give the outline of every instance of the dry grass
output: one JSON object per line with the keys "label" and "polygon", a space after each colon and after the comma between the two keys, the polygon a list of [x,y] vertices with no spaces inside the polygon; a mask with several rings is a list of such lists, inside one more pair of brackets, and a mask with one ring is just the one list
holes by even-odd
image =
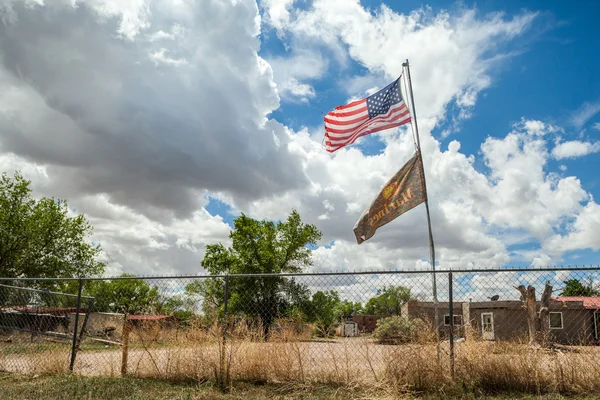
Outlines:
{"label": "dry grass", "polygon": [[457,378],[469,387],[495,391],[502,390],[508,387],[518,391],[540,393],[556,392],[565,393],[598,392],[600,388],[600,348],[591,346],[572,347],[561,350],[554,350],[529,347],[523,344],[471,342],[458,346],[456,363],[457,371]]}
{"label": "dry grass", "polygon": [[[433,393],[440,395],[513,391],[536,394],[545,393],[600,393],[600,347],[588,346],[574,347],[560,351],[529,348],[519,343],[472,341],[456,343],[455,376],[451,377],[447,342],[441,344],[439,364],[436,347],[430,332],[424,332],[416,343],[396,346],[378,344],[370,338],[337,338],[333,340],[310,340],[310,334],[293,324],[281,324],[278,330],[272,332],[268,340],[264,339],[261,327],[249,328],[244,322],[229,325],[226,336],[220,326],[214,325],[207,329],[199,326],[166,335],[158,330],[140,330],[132,332],[132,339],[136,344],[129,352],[128,372],[130,376],[182,382],[216,382],[223,387],[230,387],[236,382],[292,384],[297,386],[324,384],[347,388],[360,388],[364,392],[378,393],[377,397],[394,396],[409,393]],[[61,374],[67,372],[69,355],[68,350],[54,350],[35,354],[1,355],[0,367],[16,372]],[[119,376],[121,359],[119,350],[79,352],[75,369],[76,373],[83,375]],[[20,368],[6,368],[9,364]]]}

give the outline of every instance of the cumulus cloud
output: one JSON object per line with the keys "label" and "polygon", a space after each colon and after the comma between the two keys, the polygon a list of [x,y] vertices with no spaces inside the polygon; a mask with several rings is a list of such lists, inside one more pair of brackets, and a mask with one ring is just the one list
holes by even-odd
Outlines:
{"label": "cumulus cloud", "polygon": [[552,155],[555,159],[559,160],[567,158],[574,158],[583,156],[594,153],[600,151],[600,142],[583,142],[578,140],[569,141],[560,143],[555,146],[552,151]]}
{"label": "cumulus cloud", "polygon": [[[310,101],[318,94],[316,82],[331,75],[332,65],[345,67],[347,58],[359,63],[368,71],[350,78],[346,96],[356,97],[398,75],[405,57],[411,62],[438,259],[445,268],[498,267],[510,261],[514,236],[545,243],[542,249],[529,255],[540,262],[570,249],[567,239],[590,229],[578,217],[599,212],[576,176],[562,177],[548,171],[549,140],[562,129],[543,121],[521,119],[504,138],[487,138],[476,155],[465,154],[458,139],[443,147],[430,133],[438,123],[460,115],[467,117],[481,92],[490,86],[496,66],[507,57],[498,47],[525,33],[537,14],[522,13],[510,18],[500,14],[480,15],[470,9],[434,14],[426,8],[402,15],[383,6],[371,12],[355,0],[317,0],[301,10],[293,8],[293,0],[264,0],[263,15],[285,42],[287,55],[259,56],[262,21],[254,0],[185,2],[147,1],[124,2],[105,0],[56,2],[1,0],[0,17],[0,170],[22,170],[34,183],[37,194],[67,198],[77,213],[84,213],[96,227],[93,239],[103,245],[110,272],[156,273],[197,272],[207,243],[228,242],[229,227],[220,216],[208,214],[209,198],[217,198],[233,208],[257,218],[284,219],[293,207],[325,233],[322,244],[314,253],[315,270],[396,269],[424,269],[428,267],[427,227],[423,205],[382,228],[370,242],[357,246],[351,228],[379,189],[415,151],[407,126],[378,135],[386,147],[377,155],[366,155],[356,145],[329,155],[319,146],[322,133],[306,127],[295,131],[268,116],[284,101]],[[486,166],[483,171],[476,169],[477,162]],[[350,288],[365,281],[348,282]]]}
{"label": "cumulus cloud", "polygon": [[549,133],[564,132],[563,128],[553,125],[547,124],[541,121],[537,120],[527,120],[522,118],[521,122],[515,125],[526,131],[529,135],[539,136],[543,136]]}
{"label": "cumulus cloud", "polygon": [[[498,46],[524,33],[536,17],[536,13],[524,13],[508,19],[501,14],[478,15],[475,10],[465,10],[457,14],[442,12],[435,14],[429,9],[422,8],[405,15],[394,12],[384,5],[373,11],[362,6],[358,0],[316,0],[307,9],[287,12],[285,20],[279,18],[277,27],[297,40],[303,41],[318,40],[319,44],[329,46],[335,51],[341,47],[346,49],[351,57],[369,70],[369,75],[375,77],[363,80],[365,90],[373,85],[375,78],[379,87],[385,81],[380,78],[390,79],[400,74],[403,61],[408,58],[417,74],[413,74],[413,83],[419,114],[423,119],[431,119],[433,123],[444,117],[446,105],[452,100],[465,112],[474,106],[479,92],[491,85],[490,69],[508,55],[498,52],[492,57],[487,55],[496,50]],[[433,81],[437,90],[428,90]]]}
{"label": "cumulus cloud", "polygon": [[[291,137],[282,125],[265,117],[280,105],[270,65],[258,56],[259,42],[258,8],[253,1],[242,1],[228,4],[215,0],[195,4],[181,3],[171,6],[161,1],[153,3],[153,13],[145,13],[142,2],[80,2],[76,7],[53,2],[33,7],[16,3],[11,6],[17,20],[0,26],[0,124],[3,128],[2,145],[4,150],[47,164],[60,185],[60,196],[106,193],[112,201],[139,210],[151,208],[180,216],[189,215],[200,205],[196,191],[208,190],[228,193],[250,199],[269,195],[306,184],[301,169],[301,160],[286,149]],[[137,34],[141,31],[152,33],[173,31],[174,21],[178,23],[177,40],[148,41]],[[127,33],[125,39],[115,36],[114,31]]]}
{"label": "cumulus cloud", "polygon": [[600,228],[600,206],[591,200],[582,211],[569,226],[566,234],[558,234],[548,239],[543,246],[551,254],[561,254],[565,252],[580,249],[590,249],[595,251],[600,250],[600,238],[597,233]]}
{"label": "cumulus cloud", "polygon": [[296,100],[305,102],[314,97],[315,97],[315,90],[307,81],[315,80],[323,75],[328,65],[328,61],[319,51],[306,49],[294,50],[293,55],[286,57],[281,56],[266,58],[274,72],[274,79],[277,84],[279,95],[285,100],[297,101]]}
{"label": "cumulus cloud", "polygon": [[267,21],[274,27],[280,32],[289,22],[290,18],[290,9],[293,4],[295,0],[263,0],[262,3],[268,17]]}

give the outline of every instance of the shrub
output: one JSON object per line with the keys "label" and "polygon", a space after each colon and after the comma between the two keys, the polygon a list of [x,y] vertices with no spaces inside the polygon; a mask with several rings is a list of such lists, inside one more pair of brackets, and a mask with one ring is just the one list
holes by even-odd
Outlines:
{"label": "shrub", "polygon": [[410,319],[399,316],[393,316],[378,320],[376,329],[373,334],[376,339],[381,343],[388,344],[400,344],[412,342],[417,340],[422,332],[427,331],[427,325],[423,320],[416,318]]}

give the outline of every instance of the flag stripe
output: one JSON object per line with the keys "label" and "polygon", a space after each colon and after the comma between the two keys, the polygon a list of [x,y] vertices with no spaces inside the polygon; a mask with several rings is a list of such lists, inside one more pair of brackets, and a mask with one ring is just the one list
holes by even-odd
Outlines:
{"label": "flag stripe", "polygon": [[352,109],[347,111],[333,112],[328,113],[327,116],[333,118],[346,118],[355,116],[363,113],[368,116],[368,109],[366,104],[362,106],[355,108]]}
{"label": "flag stripe", "polygon": [[[354,131],[357,127],[364,128],[361,125],[369,126],[370,124],[377,123],[385,122],[389,117],[396,113],[408,112],[408,109],[402,104],[398,104],[389,108],[387,113],[379,115],[377,117],[370,119],[364,119],[362,123],[361,121],[355,123],[351,126],[347,126],[341,125],[338,129],[337,125],[325,124],[325,131],[330,133],[343,134]],[[349,136],[347,135],[335,135],[338,136]]]}
{"label": "flag stripe", "polygon": [[332,152],[353,143],[361,136],[406,124],[411,121],[410,113],[402,97],[399,78],[379,91],[363,99],[355,101],[343,106],[338,106],[324,117],[326,151]]}
{"label": "flag stripe", "polygon": [[[378,123],[385,122],[392,115],[398,112],[406,114],[408,113],[408,109],[401,102],[398,105],[391,107],[388,113],[380,115],[372,119],[363,119],[357,122],[350,126],[346,126],[342,125],[341,129],[335,128],[339,125],[325,124],[326,129],[325,130],[330,133],[341,134],[349,133],[355,131],[357,127],[363,128],[369,126],[374,123]],[[345,136],[344,134],[339,136]]]}
{"label": "flag stripe", "polygon": [[[407,111],[400,114],[396,114],[391,116],[384,121],[386,124],[381,126],[372,126],[374,122],[368,125],[357,131],[351,135],[343,136],[339,136],[332,134],[327,133],[327,137],[329,138],[329,142],[337,144],[345,143],[351,140],[354,142],[353,138],[356,136],[357,137],[367,134],[379,131],[390,128],[404,124],[410,122],[410,116]],[[373,127],[369,128],[371,126]]]}
{"label": "flag stripe", "polygon": [[396,123],[385,126],[373,128],[373,129],[362,133],[357,136],[350,141],[340,145],[335,146],[330,142],[326,142],[327,146],[326,151],[330,152],[334,152],[348,145],[352,144],[359,138],[366,135],[388,129],[404,125],[412,121],[409,119],[401,122]]}
{"label": "flag stripe", "polygon": [[366,100],[364,99],[359,99],[361,100],[357,100],[345,105],[336,107],[334,110],[334,112],[337,110],[343,110],[351,108],[361,104],[366,103]]}
{"label": "flag stripe", "polygon": [[358,131],[354,134],[352,136],[341,138],[336,137],[329,134],[326,134],[328,141],[331,145],[335,147],[340,145],[344,146],[343,145],[348,142],[354,142],[356,138],[372,133],[387,129],[386,126],[393,127],[399,126],[406,123],[410,122],[410,116],[406,116],[402,117],[396,116],[395,118],[391,118],[385,125],[379,126],[377,125],[373,126],[369,129],[365,129]]}
{"label": "flag stripe", "polygon": [[360,121],[364,121],[368,119],[368,114],[366,111],[366,107],[365,110],[364,115],[360,115],[357,119],[357,117],[329,117],[329,116],[324,118],[326,126],[331,125],[350,125],[355,124],[355,123]]}

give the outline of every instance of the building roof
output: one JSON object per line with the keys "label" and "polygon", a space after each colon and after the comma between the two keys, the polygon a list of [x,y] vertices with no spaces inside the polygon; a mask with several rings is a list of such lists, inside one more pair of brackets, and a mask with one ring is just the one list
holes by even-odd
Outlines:
{"label": "building roof", "polygon": [[558,296],[558,297],[551,298],[556,301],[565,302],[582,302],[585,309],[600,309],[600,296],[593,297],[579,296]]}
{"label": "building roof", "polygon": [[[62,315],[77,312],[77,308],[71,307],[46,307],[24,306],[7,306],[1,308],[4,310],[11,310],[21,312],[36,314],[43,314]],[[79,312],[84,314],[87,310],[84,308],[80,308]]]}

